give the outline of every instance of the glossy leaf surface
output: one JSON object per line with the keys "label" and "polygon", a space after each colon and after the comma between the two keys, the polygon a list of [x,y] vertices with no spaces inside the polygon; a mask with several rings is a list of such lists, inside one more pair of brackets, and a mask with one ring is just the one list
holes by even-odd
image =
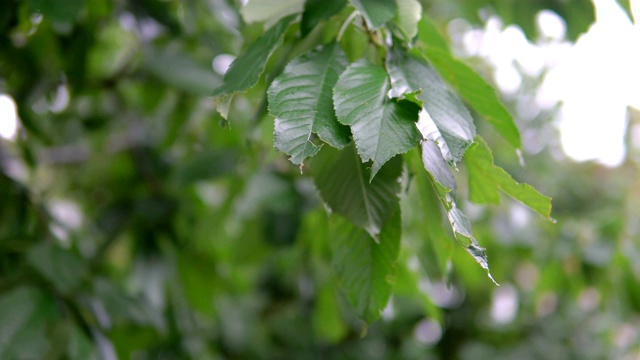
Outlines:
{"label": "glossy leaf surface", "polygon": [[274,145],[276,149],[291,155],[290,161],[296,164],[302,164],[305,159],[315,155],[320,149],[320,145],[315,145],[312,141],[312,137],[316,135],[325,142],[336,148],[340,149],[347,145],[349,134],[348,129],[337,121],[333,107],[332,90],[340,75],[346,67],[347,63],[346,57],[337,43],[332,43],[319,50],[301,56],[295,59],[287,66],[282,74],[274,80],[268,92],[269,110],[275,117]]}
{"label": "glossy leaf surface", "polygon": [[417,108],[408,102],[396,102],[388,98],[386,94],[389,90],[389,82],[387,74],[383,67],[371,64],[364,59],[350,65],[340,77],[334,89],[334,103],[338,120],[342,123],[350,126],[358,152],[363,162],[372,161],[371,180],[385,163],[395,155],[405,153],[417,144],[419,137],[415,124],[417,117]]}
{"label": "glossy leaf surface", "polygon": [[400,187],[399,179],[402,169],[402,159],[398,157],[393,158],[384,166],[373,180],[369,181],[369,170],[360,160],[354,146],[350,145],[341,151],[326,147],[314,158],[311,164],[314,181],[323,199],[332,210],[348,219],[354,224],[367,231],[376,240],[383,226],[398,208]]}
{"label": "glossy leaf surface", "polygon": [[254,86],[257,82],[265,67],[267,61],[270,56],[281,43],[283,34],[297,15],[293,14],[283,18],[247,48],[247,50],[236,58],[225,73],[222,86],[216,89],[213,93],[214,96],[220,96],[237,92],[243,92]]}

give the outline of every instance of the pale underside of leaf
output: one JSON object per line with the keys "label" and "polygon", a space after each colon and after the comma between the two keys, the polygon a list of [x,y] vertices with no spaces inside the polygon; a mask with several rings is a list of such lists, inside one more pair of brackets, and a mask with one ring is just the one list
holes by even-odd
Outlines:
{"label": "pale underside of leaf", "polygon": [[265,68],[267,60],[275,50],[282,42],[282,37],[291,23],[298,16],[294,14],[283,18],[247,48],[247,50],[235,59],[225,73],[222,86],[218,88],[213,92],[213,96],[218,97],[248,90],[256,84]]}
{"label": "pale underside of leaf", "polygon": [[371,29],[376,29],[394,17],[397,11],[397,3],[393,0],[350,0],[351,4],[359,11],[366,20]]}
{"label": "pale underside of leaf", "polygon": [[372,64],[364,59],[352,64],[344,71],[334,89],[334,104],[338,121],[351,127],[352,133],[360,156],[363,162],[372,161],[371,180],[389,159],[398,154],[405,153],[416,145],[419,135],[415,126],[415,114],[411,106],[393,101],[386,96],[389,89],[389,84],[387,74],[384,68]]}
{"label": "pale underside of leaf", "polygon": [[240,10],[243,20],[247,23],[267,21],[267,26],[274,23],[283,17],[292,14],[301,12],[304,4],[304,0],[280,0],[276,1],[270,0],[249,0]]}
{"label": "pale underside of leaf", "polygon": [[394,21],[402,35],[403,40],[406,42],[410,42],[418,33],[418,23],[422,16],[422,7],[419,1],[415,0],[397,0],[398,10]]}
{"label": "pale underside of leaf", "polygon": [[347,129],[336,120],[333,105],[332,90],[339,76],[344,70],[347,64],[346,57],[337,43],[332,43],[319,50],[301,56],[295,59],[287,66],[282,74],[274,80],[268,91],[269,107],[270,113],[276,117],[275,123],[274,142],[276,149],[291,155],[290,161],[296,164],[302,164],[305,159],[315,155],[321,147],[312,142],[312,134],[317,134],[320,139],[339,150],[349,143],[349,134]]}
{"label": "pale underside of leaf", "polygon": [[430,47],[426,47],[423,52],[429,59],[433,65],[446,80],[450,84],[457,90],[461,97],[483,117],[488,122],[497,130],[499,134],[515,148],[522,148],[521,139],[519,131],[512,116],[501,102],[497,93],[486,81],[471,68],[459,60],[455,59],[450,53],[441,49]]}
{"label": "pale underside of leaf", "polygon": [[401,223],[400,210],[397,210],[384,226],[379,236],[379,242],[374,242],[367,233],[355,227],[348,222],[338,218],[333,219],[334,226],[332,239],[333,257],[333,264],[339,276],[346,294],[358,317],[367,322],[371,322],[379,318],[390,298],[392,287],[395,282],[396,262],[399,254],[401,233]]}
{"label": "pale underside of leaf", "polygon": [[473,142],[475,135],[475,126],[468,111],[457,97],[448,90],[446,86],[432,67],[423,59],[414,54],[410,55],[398,48],[394,48],[389,54],[387,60],[387,69],[391,78],[392,85],[389,97],[402,97],[410,93],[416,93],[415,97],[422,102],[423,110],[420,114],[419,121],[417,125],[425,140],[431,140],[436,142],[442,151],[442,155],[450,164],[454,165],[460,161],[465,151]]}
{"label": "pale underside of leaf", "polygon": [[455,183],[446,163],[442,157],[438,153],[438,147],[431,141],[422,141],[422,158],[425,168],[430,175],[430,178],[440,201],[445,210],[456,239],[467,251],[487,272],[489,278],[497,284],[490,273],[487,256],[483,248],[479,246],[478,242],[473,235],[471,223],[464,213],[458,208],[452,193]]}
{"label": "pale underside of leaf", "polygon": [[359,158],[354,146],[350,145],[340,151],[326,146],[311,162],[311,169],[314,181],[324,201],[332,211],[344,216],[357,226],[367,231],[374,239],[378,239],[378,235],[382,227],[399,207],[399,195],[401,188],[398,180],[402,171],[402,158],[394,157],[383,166],[376,177],[369,183],[369,171]]}

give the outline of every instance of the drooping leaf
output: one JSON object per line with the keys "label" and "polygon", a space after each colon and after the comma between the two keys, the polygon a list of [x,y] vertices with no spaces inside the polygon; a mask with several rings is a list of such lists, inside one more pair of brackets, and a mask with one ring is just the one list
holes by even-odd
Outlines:
{"label": "drooping leaf", "polygon": [[214,96],[220,96],[237,92],[243,92],[254,86],[257,82],[265,67],[267,61],[270,56],[281,43],[283,35],[297,15],[293,14],[283,18],[253,43],[249,46],[247,50],[233,61],[224,76],[223,85],[212,92]]}
{"label": "drooping leaf", "polygon": [[467,110],[457,97],[447,89],[439,76],[426,60],[417,56],[415,52],[410,54],[396,47],[387,55],[387,68],[392,84],[392,88],[389,94],[392,97],[402,97],[408,93],[416,93],[416,98],[422,102],[423,109],[420,113],[420,118],[417,125],[424,139],[435,141],[442,151],[442,155],[449,163],[454,164],[460,161],[467,147],[471,145],[475,136],[475,128],[473,120]]}
{"label": "drooping leaf", "polygon": [[366,20],[371,29],[376,29],[394,17],[397,11],[397,5],[395,1],[391,0],[349,0],[352,4]]}
{"label": "drooping leaf", "polygon": [[401,233],[401,221],[400,212],[398,209],[383,227],[380,233],[378,242],[374,242],[368,234],[347,221],[337,217],[331,220],[334,224],[332,237],[333,263],[348,298],[358,317],[367,322],[375,321],[385,308],[391,294],[391,290],[395,281],[396,261],[399,253]]}
{"label": "drooping leaf", "polygon": [[347,60],[338,43],[332,43],[319,50],[301,56],[295,59],[285,68],[284,72],[273,81],[268,91],[269,107],[270,113],[276,117],[275,121],[274,144],[276,149],[291,155],[290,161],[296,164],[302,164],[305,159],[315,155],[320,149],[321,145],[316,145],[311,141],[315,133],[323,141],[336,148],[341,149],[349,143],[349,130],[337,121],[333,107],[332,90],[337,81],[339,76],[347,66]]}
{"label": "drooping leaf", "polygon": [[347,0],[306,0],[304,4],[304,9],[301,24],[301,32],[302,36],[306,36],[319,22],[336,14],[347,5]]}
{"label": "drooping leaf", "polygon": [[478,137],[476,143],[469,150],[465,159],[468,171],[470,199],[475,202],[480,203],[500,203],[499,191],[500,190],[529,207],[546,218],[550,218],[551,206],[551,199],[539,193],[530,185],[516,182],[505,170],[498,166],[494,165],[493,158],[491,151],[487,145],[482,139]]}
{"label": "drooping leaf", "polygon": [[417,246],[418,252],[418,257],[422,262],[427,273],[432,278],[445,278],[448,274],[447,264],[452,255],[453,239],[446,230],[439,200],[428,173],[423,170],[430,155],[424,155],[425,151],[431,151],[433,155],[438,157],[441,164],[446,164],[442,159],[439,149],[435,143],[431,142],[430,148],[422,147],[422,155],[417,151],[410,152],[409,162],[414,178],[410,185],[416,188],[419,206],[416,210],[420,217],[420,224],[424,230]]}
{"label": "drooping leaf", "polygon": [[615,0],[618,4],[624,11],[627,16],[632,23],[635,23],[634,15],[632,10],[631,7],[631,0]]}
{"label": "drooping leaf", "polygon": [[47,322],[55,319],[55,306],[52,300],[46,297],[40,290],[30,287],[20,287],[2,295],[0,299],[0,359],[43,359],[50,345],[46,336]]}
{"label": "drooping leaf", "polygon": [[388,98],[386,94],[389,90],[389,83],[387,74],[383,67],[374,65],[363,59],[350,65],[343,73],[335,86],[333,98],[338,119],[341,123],[350,126],[359,154],[363,162],[373,161],[371,179],[375,176],[384,163],[394,156],[406,152],[416,145],[419,137],[415,124],[417,116],[417,108],[409,102],[396,102]]}
{"label": "drooping leaf", "polygon": [[44,277],[48,280],[60,291],[64,293],[68,293],[75,289],[81,282],[86,274],[86,270],[80,258],[69,251],[49,243],[43,243],[30,249],[28,256],[29,263]]}
{"label": "drooping leaf", "polygon": [[426,140],[421,143],[422,155],[422,160],[424,168],[431,174],[438,183],[448,190],[455,191],[456,186],[455,181],[451,173],[447,164],[444,160],[437,145],[434,141]]}
{"label": "drooping leaf", "polygon": [[398,9],[394,21],[400,33],[403,40],[408,43],[418,34],[418,22],[420,21],[422,14],[422,7],[419,1],[415,0],[396,0]]}
{"label": "drooping leaf", "polygon": [[423,164],[429,175],[430,180],[439,200],[446,212],[448,219],[457,241],[465,248],[487,273],[490,279],[495,282],[490,272],[487,255],[473,235],[471,223],[464,213],[458,208],[452,193],[455,184],[452,176],[443,157],[438,156],[438,147],[431,141],[427,140],[422,142],[422,156]]}
{"label": "drooping leaf", "polygon": [[428,19],[423,19],[419,38],[424,44],[423,52],[437,71],[443,76],[446,81],[454,87],[466,102],[470,105],[488,122],[515,148],[522,148],[520,134],[513,118],[501,102],[496,91],[480,76],[471,68],[453,56],[442,44],[446,44],[446,40],[438,33],[433,24],[429,24]]}
{"label": "drooping leaf", "polygon": [[471,223],[467,217],[458,207],[451,193],[444,193],[435,185],[441,203],[444,207],[446,211],[448,219],[457,240],[482,268],[486,270],[488,276],[493,282],[497,284],[491,275],[487,256],[484,248],[480,247],[477,239],[473,236]]}
{"label": "drooping leaf", "polygon": [[350,145],[340,151],[326,147],[312,160],[311,169],[315,183],[325,203],[335,212],[349,219],[352,223],[368,232],[376,240],[382,228],[399,206],[399,199],[398,195],[401,189],[398,179],[402,170],[402,158],[394,157],[381,168],[378,174],[372,181],[368,181],[369,171],[359,158],[354,145]]}
{"label": "drooping leaf", "polygon": [[280,0],[276,1],[268,0],[249,0],[240,10],[243,19],[246,23],[250,23],[266,21],[268,23],[273,23],[286,16],[292,14],[296,14],[301,12],[304,4],[304,0]]}
{"label": "drooping leaf", "polygon": [[447,41],[439,32],[437,28],[432,19],[425,15],[423,15],[418,23],[418,38],[423,44],[432,48],[436,48],[446,52],[450,52],[449,45]]}

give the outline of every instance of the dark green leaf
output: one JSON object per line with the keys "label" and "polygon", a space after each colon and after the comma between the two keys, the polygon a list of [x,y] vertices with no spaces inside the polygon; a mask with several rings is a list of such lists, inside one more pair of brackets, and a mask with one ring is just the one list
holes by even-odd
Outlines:
{"label": "dark green leaf", "polygon": [[490,150],[484,141],[478,137],[476,144],[470,148],[465,159],[468,170],[470,198],[473,201],[479,203],[500,203],[499,190],[503,191],[515,199],[521,202],[546,218],[550,218],[551,206],[551,199],[541,194],[529,185],[516,182],[507,172],[493,163],[493,157]]}
{"label": "dark green leaf", "polygon": [[38,12],[54,21],[61,22],[73,22],[83,7],[85,0],[67,0],[63,1],[51,0],[29,0],[28,2],[30,9],[34,12]]}
{"label": "dark green leaf", "polygon": [[383,67],[374,65],[363,59],[349,66],[345,72],[341,75],[334,89],[334,101],[338,120],[342,123],[350,126],[360,156],[363,162],[373,161],[371,175],[372,179],[384,163],[394,156],[406,152],[416,145],[419,135],[415,125],[417,115],[415,107],[407,102],[398,103],[388,98],[389,83],[387,74]]}
{"label": "dark green leaf", "polygon": [[78,287],[86,274],[86,270],[81,259],[77,256],[68,250],[63,249],[51,243],[42,243],[37,246],[31,248],[28,254],[28,259],[31,265],[40,272],[40,274],[51,282],[60,291],[64,293],[69,293]]}
{"label": "dark green leaf", "polygon": [[399,156],[393,158],[383,166],[376,177],[369,182],[369,172],[365,165],[361,163],[354,146],[350,145],[341,151],[326,147],[313,160],[311,164],[314,181],[323,199],[333,211],[345,217],[358,226],[364,229],[373,237],[377,239],[382,227],[399,207],[399,193],[401,188],[398,180],[402,171],[402,160]]}
{"label": "dark green leaf", "polygon": [[29,287],[19,287],[0,297],[0,359],[44,359],[50,345],[46,335],[46,323],[55,318],[55,308],[53,302],[37,289]]}
{"label": "dark green leaf", "polygon": [[267,31],[258,39],[250,45],[248,49],[234,60],[227,71],[224,76],[223,85],[213,92],[213,96],[220,96],[237,92],[243,92],[254,86],[257,82],[265,67],[267,61],[270,56],[281,43],[283,35],[297,15],[293,14],[283,18],[275,25]]}
{"label": "dark green leaf", "polygon": [[[522,145],[519,131],[512,116],[503,105],[494,89],[481,77],[472,69],[460,61],[454,58],[450,53],[438,48],[428,46],[424,48],[424,53],[433,65],[438,71],[479,114],[497,130],[499,134],[511,144],[514,148],[521,148]],[[423,39],[426,43],[439,40]],[[436,33],[436,39],[440,35]]]}
{"label": "dark green leaf", "polygon": [[394,17],[397,11],[397,3],[393,0],[350,0],[353,6],[357,8],[360,13],[366,20],[371,29],[376,29]]}
{"label": "dark green leaf", "polygon": [[400,212],[398,209],[380,231],[379,242],[374,242],[367,233],[355,227],[350,223],[337,217],[331,220],[334,224],[332,241],[333,255],[333,263],[348,298],[358,317],[367,322],[375,321],[385,308],[391,294],[392,287],[395,282],[396,262],[399,253],[401,233],[401,221]]}
{"label": "dark green leaf", "polygon": [[208,180],[223,176],[233,172],[238,164],[239,154],[235,149],[230,148],[228,149],[219,149],[211,150],[195,154],[189,157],[183,162],[176,165],[177,178],[181,185],[190,185],[196,182],[204,180]]}
{"label": "dark green leaf", "polygon": [[306,36],[319,22],[336,14],[347,5],[347,0],[306,0],[304,6],[304,10],[301,22],[301,32],[302,36]]}
{"label": "dark green leaf", "polygon": [[392,89],[389,96],[400,98],[409,93],[417,93],[416,98],[422,102],[423,109],[420,113],[420,119],[417,125],[424,139],[435,141],[441,149],[442,155],[449,163],[454,164],[460,161],[467,147],[471,145],[475,136],[475,128],[473,120],[467,110],[457,97],[447,89],[439,76],[425,60],[414,55],[408,54],[397,46],[387,56],[387,67],[392,83]]}
{"label": "dark green leaf", "polygon": [[296,164],[302,164],[305,159],[314,155],[320,150],[320,146],[313,144],[312,138],[315,133],[320,139],[334,147],[340,149],[347,145],[349,140],[349,131],[337,121],[333,107],[332,90],[337,81],[339,76],[347,66],[347,60],[338,43],[332,43],[319,50],[301,56],[295,59],[287,66],[282,74],[274,80],[268,92],[269,106],[270,113],[275,116],[274,146],[279,150],[291,155],[290,161]]}
{"label": "dark green leaf", "polygon": [[93,283],[95,295],[107,312],[117,320],[127,320],[141,326],[154,326],[158,329],[165,328],[164,321],[159,312],[151,306],[146,299],[140,296],[136,297],[130,295],[121,287],[109,281],[100,278],[96,278]]}

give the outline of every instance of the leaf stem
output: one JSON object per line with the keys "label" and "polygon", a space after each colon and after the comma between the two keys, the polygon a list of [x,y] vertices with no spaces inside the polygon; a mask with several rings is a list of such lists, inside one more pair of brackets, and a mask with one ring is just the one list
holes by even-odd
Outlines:
{"label": "leaf stem", "polygon": [[338,43],[341,39],[348,26],[355,18],[358,14],[358,10],[354,10],[347,18],[344,22],[340,28],[340,29],[336,38],[336,40]]}

